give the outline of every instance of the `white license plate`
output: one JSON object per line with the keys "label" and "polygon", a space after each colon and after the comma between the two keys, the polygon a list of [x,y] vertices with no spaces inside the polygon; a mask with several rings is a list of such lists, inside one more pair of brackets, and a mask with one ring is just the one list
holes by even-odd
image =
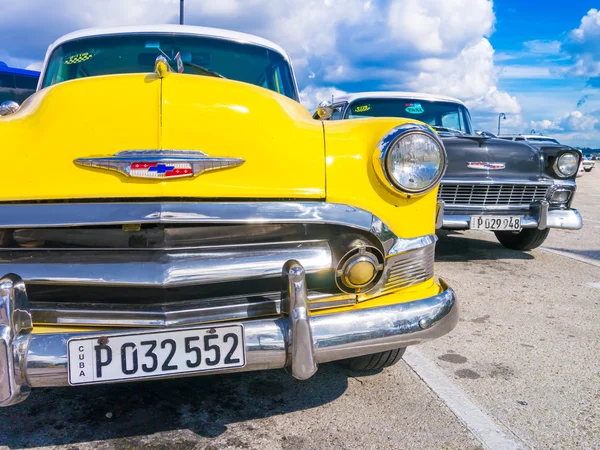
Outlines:
{"label": "white license plate", "polygon": [[508,231],[517,231],[521,230],[521,217],[517,216],[471,216],[470,229],[501,231],[507,230]]}
{"label": "white license plate", "polygon": [[245,365],[245,351],[244,332],[242,324],[229,326],[205,327],[188,329],[107,335],[102,338],[73,338],[68,341],[68,362],[69,384],[82,384],[99,383],[118,380],[137,379],[242,367]]}

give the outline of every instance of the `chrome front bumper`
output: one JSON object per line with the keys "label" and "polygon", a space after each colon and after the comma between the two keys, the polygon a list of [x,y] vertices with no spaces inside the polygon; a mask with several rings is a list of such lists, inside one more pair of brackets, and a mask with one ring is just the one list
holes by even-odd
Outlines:
{"label": "chrome front bumper", "polygon": [[550,210],[548,202],[542,202],[532,207],[529,213],[523,214],[523,211],[516,211],[509,208],[490,208],[483,210],[474,208],[469,214],[459,213],[455,213],[449,208],[444,206],[442,202],[438,202],[438,214],[436,222],[436,228],[453,229],[470,229],[471,216],[490,215],[500,215],[521,216],[521,228],[537,228],[541,230],[548,228],[556,228],[572,230],[580,230],[583,226],[583,220],[577,209],[562,209]]}
{"label": "chrome front bumper", "polygon": [[[317,364],[390,350],[416,344],[442,336],[452,330],[458,322],[458,306],[454,292],[440,279],[443,292],[432,297],[405,303],[323,315],[308,316],[305,270],[297,261],[288,261],[282,270],[285,288],[284,303],[288,312],[287,316],[241,322],[244,328],[246,351],[246,365],[239,369],[205,372],[209,374],[272,369],[290,367],[293,377],[306,380],[316,372]],[[109,331],[102,333],[71,333],[33,334],[32,321],[24,282],[18,275],[10,274],[0,279],[0,406],[8,406],[25,400],[33,387],[69,386],[68,377],[67,344],[69,339],[77,337],[101,337],[116,333],[141,331],[140,329]]]}

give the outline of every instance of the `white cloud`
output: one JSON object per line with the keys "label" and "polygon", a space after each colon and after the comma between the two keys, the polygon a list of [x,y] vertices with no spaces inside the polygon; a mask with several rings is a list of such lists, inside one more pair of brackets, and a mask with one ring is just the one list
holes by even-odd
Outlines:
{"label": "white cloud", "polygon": [[568,53],[572,55],[574,63],[566,72],[569,75],[581,76],[588,78],[600,76],[600,11],[597,9],[590,9],[586,15],[582,19],[579,27],[570,32],[567,40],[563,46]]}
{"label": "white cloud", "polygon": [[556,40],[533,40],[524,42],[524,46],[530,53],[538,55],[555,55],[561,53],[561,42]]}
{"label": "white cloud", "polygon": [[340,90],[333,87],[315,87],[311,86],[304,89],[300,92],[300,99],[302,104],[312,113],[316,108],[319,102],[325,100],[329,100],[333,97],[341,96],[347,94],[346,92]]}
{"label": "white cloud", "polygon": [[499,77],[503,79],[541,79],[554,78],[555,76],[552,72],[549,67],[539,66],[517,65],[508,65],[500,68],[499,71]]}
{"label": "white cloud", "polygon": [[566,114],[562,117],[553,121],[546,119],[539,121],[531,121],[531,127],[537,131],[562,132],[585,132],[594,130],[599,123],[599,119],[591,115],[585,114],[579,111],[573,111]]}

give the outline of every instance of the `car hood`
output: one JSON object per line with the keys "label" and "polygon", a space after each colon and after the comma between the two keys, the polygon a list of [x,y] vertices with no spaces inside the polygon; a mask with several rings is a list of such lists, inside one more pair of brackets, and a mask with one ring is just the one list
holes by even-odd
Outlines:
{"label": "car hood", "polygon": [[442,136],[448,158],[448,165],[444,178],[475,178],[499,180],[505,179],[516,180],[527,180],[534,181],[544,176],[544,161],[540,150],[531,146],[516,142],[499,139],[476,136]]}
{"label": "car hood", "polygon": [[[271,91],[245,83],[210,77],[170,73],[162,79],[155,74],[117,75],[85,78],[66,82],[41,90],[29,99],[17,113],[0,118],[0,134],[3,140],[0,155],[5,166],[13,168],[4,172],[0,201],[111,198],[125,199],[130,198],[325,198],[325,163],[323,127],[297,102]],[[243,165],[204,173],[194,178],[160,179],[133,178],[119,172],[77,165],[74,159],[106,157],[127,150],[199,150],[212,157],[244,159]]]}

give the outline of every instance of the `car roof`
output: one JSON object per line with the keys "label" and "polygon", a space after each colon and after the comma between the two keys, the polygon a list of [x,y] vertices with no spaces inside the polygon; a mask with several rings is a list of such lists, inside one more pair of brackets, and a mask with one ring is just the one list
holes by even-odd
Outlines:
{"label": "car roof", "polygon": [[[69,33],[59,38],[48,47],[42,70],[42,73],[45,73],[49,56],[56,47],[66,42],[82,38],[97,36],[105,36],[127,34],[154,33],[174,34],[210,37],[243,43],[251,44],[267,48],[281,54],[293,70],[290,58],[285,50],[273,42],[263,38],[250,34],[223,29],[197,26],[185,25],[164,24],[162,25],[144,25],[92,28],[84,29]],[[38,90],[40,89],[43,81],[41,77],[38,83]]]}
{"label": "car roof", "polygon": [[434,94],[414,92],[388,91],[375,91],[373,92],[362,92],[349,94],[335,97],[333,101],[336,102],[340,102],[344,101],[349,103],[358,100],[368,98],[407,98],[413,100],[442,101],[456,103],[466,107],[466,105],[460,100],[452,97]]}

